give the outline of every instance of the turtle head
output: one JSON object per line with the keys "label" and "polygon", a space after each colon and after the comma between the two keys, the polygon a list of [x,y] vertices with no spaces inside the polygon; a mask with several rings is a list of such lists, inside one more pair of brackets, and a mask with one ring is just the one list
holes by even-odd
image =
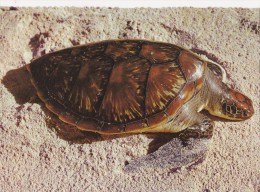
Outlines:
{"label": "turtle head", "polygon": [[250,118],[254,113],[253,105],[251,100],[248,97],[241,93],[230,88],[224,83],[222,79],[217,76],[211,68],[209,68],[206,72],[205,90],[204,91],[205,96],[206,100],[206,104],[205,109],[209,111],[210,114],[223,118],[236,121],[240,120],[244,120]]}
{"label": "turtle head", "polygon": [[254,113],[253,105],[251,100],[246,96],[241,93],[229,88],[227,88],[227,90],[226,94],[222,97],[221,102],[220,112],[222,117],[227,119],[234,120],[244,120],[250,118]]}

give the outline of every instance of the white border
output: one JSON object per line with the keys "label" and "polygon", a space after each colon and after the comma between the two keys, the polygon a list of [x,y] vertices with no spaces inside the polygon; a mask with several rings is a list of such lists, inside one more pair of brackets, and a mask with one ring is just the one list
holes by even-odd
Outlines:
{"label": "white border", "polygon": [[226,8],[233,7],[256,8],[260,8],[260,0],[0,0],[0,6],[8,7],[12,6],[17,7],[50,7],[56,6],[63,7],[67,6],[82,7],[116,7],[125,8],[146,7],[156,8],[169,7],[199,7],[203,8],[210,7],[222,7]]}

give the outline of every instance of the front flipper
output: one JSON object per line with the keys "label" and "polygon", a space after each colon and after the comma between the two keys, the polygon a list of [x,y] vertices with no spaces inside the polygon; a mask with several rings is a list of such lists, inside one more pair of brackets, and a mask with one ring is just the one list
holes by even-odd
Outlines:
{"label": "front flipper", "polygon": [[132,161],[125,167],[125,171],[134,171],[144,167],[147,168],[154,168],[173,169],[177,169],[183,166],[190,165],[204,158],[207,151],[210,145],[213,131],[213,125],[211,121],[206,117],[202,117],[200,123],[196,125],[191,126],[178,134],[178,135],[169,142],[159,148],[158,150],[143,157],[141,157]]}

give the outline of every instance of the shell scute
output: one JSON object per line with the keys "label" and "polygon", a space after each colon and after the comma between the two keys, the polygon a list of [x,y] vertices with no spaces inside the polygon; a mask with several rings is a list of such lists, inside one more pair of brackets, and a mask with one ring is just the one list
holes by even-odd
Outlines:
{"label": "shell scute", "polygon": [[113,61],[109,58],[104,55],[103,56],[99,56],[93,59],[87,59],[82,62],[79,72],[75,75],[75,79],[71,89],[70,90],[69,94],[67,94],[67,101],[75,112],[89,116],[94,116],[98,112],[100,104],[108,82],[113,66]]}
{"label": "shell scute", "polygon": [[203,75],[202,78],[201,76],[198,80],[197,78],[196,85],[196,92],[198,92],[202,87],[205,79]]}
{"label": "shell scute", "polygon": [[125,130],[127,132],[134,132],[138,131],[139,132],[143,132],[145,129],[149,128],[148,125],[147,119],[141,119],[134,122],[131,122],[126,125]]}
{"label": "shell scute", "polygon": [[194,82],[189,82],[185,84],[185,85],[178,95],[178,96],[183,104],[190,100],[194,94],[195,92],[195,87]]}
{"label": "shell scute", "polygon": [[170,44],[160,43],[144,43],[140,52],[139,55],[143,57],[148,59],[151,63],[161,63],[173,61],[177,59],[180,51],[176,46]]}
{"label": "shell scute", "polygon": [[78,121],[73,123],[72,124],[78,127],[79,129],[89,131],[98,132],[101,130],[98,130],[98,121],[95,120],[91,118],[83,118]]}
{"label": "shell scute", "polygon": [[176,97],[172,102],[166,109],[165,111],[170,117],[173,113],[174,114],[179,110],[183,103],[182,104],[182,99],[179,98],[181,97]]}
{"label": "shell scute", "polygon": [[205,71],[205,62],[204,62],[189,52],[187,51],[182,51],[180,54],[179,58],[179,62],[185,75],[187,80],[190,81],[194,81],[201,77],[204,73]]}
{"label": "shell scute", "polygon": [[177,96],[178,93],[181,88],[186,82],[186,81],[177,63],[176,62],[172,62],[170,63],[153,65],[150,70],[150,74],[148,78],[147,84],[146,97],[146,116],[157,113],[162,110],[166,108],[166,106],[170,103],[173,98]]}
{"label": "shell scute", "polygon": [[149,126],[152,127],[154,127],[159,124],[162,124],[167,121],[167,117],[169,116],[165,115],[165,112],[161,112],[159,113],[154,115],[147,118],[148,123],[149,121]]}
{"label": "shell scute", "polygon": [[70,54],[74,56],[75,57],[79,58],[79,60],[83,59],[84,60],[85,58],[89,58],[89,59],[97,57],[104,54],[105,49],[106,51],[107,45],[106,43],[93,43],[95,44],[90,44],[87,46],[80,46],[70,49],[72,48],[69,48]]}
{"label": "shell scute", "polygon": [[139,52],[141,48],[141,44],[140,42],[136,42],[126,41],[124,42],[112,42],[108,44],[106,50],[105,49],[105,54],[113,58],[114,61],[117,62],[121,60],[127,60],[127,59],[132,57],[138,55]]}
{"label": "shell scute", "polygon": [[99,115],[104,121],[111,122],[118,122],[122,123],[132,121],[130,120],[140,119],[144,117],[144,101],[145,83],[150,64],[146,59],[134,58],[126,61],[120,62],[116,64],[110,77],[109,82],[100,107],[99,111]]}

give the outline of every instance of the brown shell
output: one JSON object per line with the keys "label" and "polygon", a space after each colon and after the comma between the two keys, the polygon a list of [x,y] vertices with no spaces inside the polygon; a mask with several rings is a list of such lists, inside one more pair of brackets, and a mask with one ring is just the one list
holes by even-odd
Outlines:
{"label": "brown shell", "polygon": [[173,115],[179,108],[193,97],[201,89],[204,79],[204,72],[206,67],[206,63],[190,52],[182,48],[172,44],[139,40],[110,40],[69,48],[45,55],[33,61],[28,67],[31,74],[31,78],[39,96],[50,110],[59,116],[60,119],[81,129],[106,134],[125,132],[143,132],[161,124],[167,122],[168,117]]}

